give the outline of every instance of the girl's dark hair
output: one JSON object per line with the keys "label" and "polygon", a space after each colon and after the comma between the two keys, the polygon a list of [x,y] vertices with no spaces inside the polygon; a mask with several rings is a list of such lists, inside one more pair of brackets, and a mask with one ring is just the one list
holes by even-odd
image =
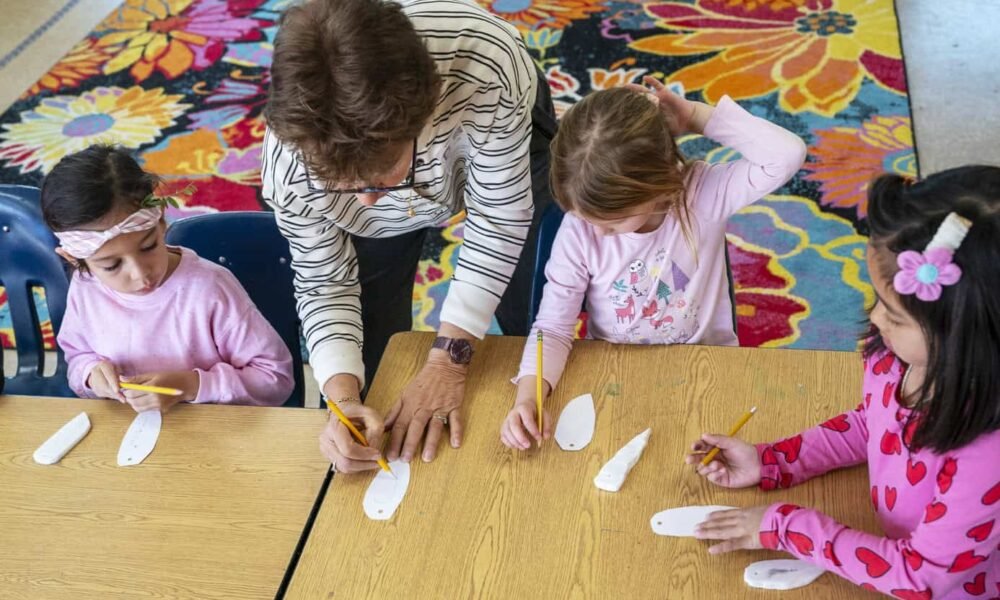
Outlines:
{"label": "girl's dark hair", "polygon": [[[897,175],[884,175],[874,180],[869,190],[868,224],[870,229],[870,243],[882,259],[876,267],[890,282],[898,269],[894,257],[904,250],[923,251],[947,215],[952,211],[973,222],[968,234],[952,259],[962,270],[962,277],[955,285],[944,286],[940,299],[930,302],[921,301],[914,295],[899,295],[901,304],[920,326],[928,343],[927,377],[918,393],[918,401],[912,418],[917,420],[912,442],[914,448],[926,447],[941,453],[964,446],[983,434],[1000,429],[1000,262],[1000,168],[988,166],[967,166],[940,172],[914,184]],[[863,353],[867,359],[884,349],[885,344],[877,329],[869,323],[869,336]]]}
{"label": "girl's dark hair", "polygon": [[158,177],[144,171],[130,154],[119,146],[105,145],[93,145],[86,149],[64,157],[45,178],[41,190],[41,206],[44,219],[49,228],[56,232],[79,229],[98,221],[117,209],[138,209],[145,198],[155,190],[160,182]]}

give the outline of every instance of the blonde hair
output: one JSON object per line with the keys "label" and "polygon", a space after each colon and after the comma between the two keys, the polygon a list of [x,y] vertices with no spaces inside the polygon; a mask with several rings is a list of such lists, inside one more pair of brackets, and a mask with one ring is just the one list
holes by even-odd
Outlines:
{"label": "blonde hair", "polygon": [[592,93],[567,111],[560,123],[558,132],[551,144],[550,183],[556,203],[565,212],[576,211],[584,217],[615,218],[629,209],[661,197],[667,205],[667,213],[677,218],[689,245],[693,248],[688,209],[685,196],[685,183],[689,167],[677,147],[661,109],[644,94],[625,88],[613,88]]}

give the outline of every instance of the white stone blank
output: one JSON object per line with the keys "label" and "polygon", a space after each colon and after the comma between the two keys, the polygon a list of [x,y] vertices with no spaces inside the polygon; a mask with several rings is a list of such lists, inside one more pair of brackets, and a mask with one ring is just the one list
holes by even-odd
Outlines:
{"label": "white stone blank", "polygon": [[801,560],[791,559],[779,559],[756,562],[745,568],[744,575],[744,580],[750,587],[773,590],[787,590],[794,589],[808,585],[825,572],[822,568]]}
{"label": "white stone blank", "polygon": [[122,440],[117,457],[117,465],[122,466],[130,466],[139,464],[151,453],[155,446],[162,426],[162,414],[158,411],[152,410],[139,413],[134,419]]}
{"label": "white stone blank", "polygon": [[561,412],[554,435],[557,443],[563,451],[578,451],[584,449],[591,441],[595,430],[596,415],[593,400],[591,394],[584,394],[570,401]]}
{"label": "white stone blank", "polygon": [[394,474],[380,470],[369,486],[363,500],[364,513],[372,520],[387,520],[391,518],[401,502],[406,493],[410,478],[410,465],[402,461],[390,461],[389,465]]}
{"label": "white stone blank", "polygon": [[632,439],[615,454],[600,470],[594,481],[595,486],[600,489],[611,492],[616,492],[620,490],[628,474],[640,458],[647,444],[651,434],[651,428],[647,429]]}
{"label": "white stone blank", "polygon": [[91,429],[91,423],[86,412],[82,412],[65,424],[41,445],[36,450],[33,455],[33,459],[36,463],[44,465],[51,465],[56,463],[81,441]]}
{"label": "white stone blank", "polygon": [[709,505],[707,506],[690,506],[668,509],[654,514],[650,522],[653,531],[658,535],[682,537],[695,537],[695,527],[706,520],[709,514],[714,512],[735,509],[732,506]]}

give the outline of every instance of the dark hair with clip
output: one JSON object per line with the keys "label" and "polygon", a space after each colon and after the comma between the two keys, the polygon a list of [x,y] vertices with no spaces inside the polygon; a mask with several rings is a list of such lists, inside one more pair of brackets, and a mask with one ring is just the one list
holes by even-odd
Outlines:
{"label": "dark hair with clip", "polygon": [[[128,152],[119,146],[98,144],[62,158],[45,178],[41,190],[41,208],[46,225],[55,232],[74,230],[92,226],[116,211],[136,211],[149,202],[160,181],[156,175],[145,172]],[[87,269],[84,261],[79,261],[77,267],[86,273]]]}
{"label": "dark hair with clip", "polygon": [[[952,259],[962,270],[962,277],[956,284],[944,287],[940,299],[930,302],[920,300],[914,295],[898,295],[900,303],[920,326],[928,343],[927,377],[920,389],[912,419],[918,419],[911,444],[916,448],[926,447],[941,453],[964,446],[983,434],[1000,429],[1000,296],[997,291],[1000,280],[1000,168],[988,166],[966,166],[937,173],[915,184],[898,175],[883,175],[870,184],[868,198],[868,223],[871,245],[881,258],[878,269],[889,282],[898,270],[895,260],[897,254],[907,250],[923,251],[947,215],[952,211],[974,223]],[[885,342],[870,320],[864,354],[868,358],[885,349]]]}

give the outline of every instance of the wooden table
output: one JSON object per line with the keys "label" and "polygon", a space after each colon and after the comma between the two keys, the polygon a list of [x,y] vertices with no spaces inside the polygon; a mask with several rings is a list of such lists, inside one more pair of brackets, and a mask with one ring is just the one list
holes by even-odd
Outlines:
{"label": "wooden table", "polygon": [[[850,525],[877,532],[863,468],[839,472],[792,490],[766,494],[755,489],[728,491],[707,483],[682,464],[685,449],[702,431],[724,431],[754,403],[761,409],[741,435],[751,441],[764,441],[800,431],[859,403],[861,363],[856,354],[685,346],[664,347],[616,346],[601,342],[578,342],[563,379],[549,405],[555,414],[576,395],[592,392],[598,414],[593,442],[582,452],[563,452],[551,441],[541,451],[515,453],[499,443],[499,426],[514,399],[514,386],[507,382],[517,367],[524,339],[491,337],[479,344],[466,389],[467,440],[458,452],[444,447],[434,464],[413,463],[408,494],[390,522],[374,522],[364,516],[361,500],[372,476],[335,476],[288,590],[287,598],[495,598],[499,599],[632,598],[777,598],[776,593],[749,589],[742,581],[743,568],[755,560],[788,556],[769,552],[737,553],[712,558],[704,541],[655,536],[649,527],[650,516],[665,508],[695,504],[756,505],[785,500],[819,508]],[[393,337],[368,400],[376,408],[387,409],[421,365],[434,335],[410,333]],[[626,442],[650,425],[653,429],[650,445],[618,494],[597,490],[592,481],[601,466]],[[829,574],[802,591],[781,593],[781,598],[854,598],[866,593]]]}
{"label": "wooden table", "polygon": [[[136,413],[129,407],[112,401],[0,396],[0,598],[274,598],[330,466],[318,452],[317,436],[327,418],[323,410],[182,404],[164,415],[162,430],[154,452],[139,466],[117,467],[118,445]],[[88,435],[56,465],[42,466],[32,461],[33,450],[79,412],[87,411],[93,427]]]}

